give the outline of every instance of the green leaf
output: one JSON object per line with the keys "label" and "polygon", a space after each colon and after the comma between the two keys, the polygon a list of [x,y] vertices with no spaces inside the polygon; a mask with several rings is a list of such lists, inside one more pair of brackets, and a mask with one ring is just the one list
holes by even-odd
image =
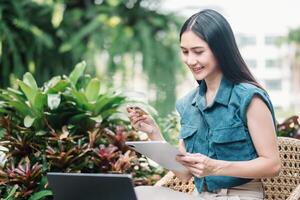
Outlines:
{"label": "green leaf", "polygon": [[36,91],[38,90],[38,87],[36,82],[34,78],[31,73],[28,72],[24,74],[23,77],[23,82],[26,84],[32,89]]}
{"label": "green leaf", "polygon": [[18,95],[22,96],[24,94],[22,93],[18,90],[8,87],[7,90],[7,91],[11,91],[10,92],[15,94]]}
{"label": "green leaf", "polygon": [[16,112],[22,114],[24,116],[29,115],[27,114],[32,114],[32,109],[26,104],[22,102],[18,101],[9,101],[8,103],[12,108],[16,110]]}
{"label": "green leaf", "polygon": [[105,110],[105,111],[101,113],[101,116],[104,118],[102,119],[107,119],[108,118],[114,114],[118,112],[116,108],[112,108],[112,109]]}
{"label": "green leaf", "polygon": [[47,132],[42,130],[39,131],[35,133],[37,134],[34,135],[39,136],[43,136],[47,134]]}
{"label": "green leaf", "polygon": [[101,114],[99,113],[103,112],[108,109],[115,108],[121,106],[125,99],[125,97],[117,96],[113,97],[109,97],[105,95],[103,96],[102,96],[98,99],[96,104],[95,106],[94,113],[97,114]]}
{"label": "green leaf", "polygon": [[51,190],[43,190],[38,192],[37,192],[30,196],[29,200],[39,200],[47,196],[52,196],[53,194]]}
{"label": "green leaf", "polygon": [[[2,138],[6,132],[6,130],[0,127],[0,139],[2,139]],[[2,151],[1,148],[0,151]]]}
{"label": "green leaf", "polygon": [[7,90],[2,92],[4,93],[3,94],[7,95],[14,98],[11,99],[15,99],[19,101],[25,101],[25,96],[21,91],[13,89],[14,88],[7,88]]}
{"label": "green leaf", "polygon": [[83,26],[76,32],[74,32],[70,38],[70,39],[65,42],[60,46],[59,51],[61,53],[63,53],[72,50],[73,47],[75,47],[83,41],[84,37],[89,36],[87,35],[91,34],[103,24],[103,19],[107,19],[106,18],[103,14],[101,14],[95,17]]}
{"label": "green leaf", "polygon": [[75,86],[78,80],[83,74],[86,67],[86,63],[87,62],[83,61],[77,64],[76,65],[74,70],[70,73],[69,77],[70,81],[73,85],[74,86]]}
{"label": "green leaf", "polygon": [[60,80],[60,81],[56,83],[53,87],[49,87],[47,92],[48,94],[53,93],[63,92],[69,85],[69,82],[65,80]]}
{"label": "green leaf", "polygon": [[75,115],[68,120],[68,123],[74,124],[80,122],[81,122],[89,118],[91,116],[87,113],[83,113]]}
{"label": "green leaf", "polygon": [[59,94],[49,94],[48,93],[47,98],[48,107],[52,110],[56,109],[60,105],[61,99],[61,95]]}
{"label": "green leaf", "polygon": [[2,108],[0,108],[0,113],[3,113],[1,114],[6,113],[7,113],[7,110],[6,110]]}
{"label": "green leaf", "polygon": [[100,81],[96,78],[95,78],[91,80],[88,85],[86,89],[85,94],[89,102],[90,101],[96,101],[99,94],[100,86]]}
{"label": "green leaf", "polygon": [[55,85],[61,80],[61,76],[56,76],[52,77],[46,84],[47,84],[47,87],[53,87]]}
{"label": "green leaf", "polygon": [[14,194],[15,194],[18,188],[18,185],[14,185],[14,186],[10,191],[8,195],[4,200],[14,200],[15,198],[14,199]]}
{"label": "green leaf", "polygon": [[79,88],[87,88],[87,86],[90,82],[92,79],[90,74],[84,74],[78,81],[76,85],[78,89]]}
{"label": "green leaf", "polygon": [[31,127],[35,120],[36,119],[28,115],[24,118],[24,126],[28,128]]}
{"label": "green leaf", "polygon": [[101,115],[99,115],[95,117],[91,117],[91,119],[98,123],[100,123],[104,120],[103,119]]}
{"label": "green leaf", "polygon": [[37,91],[31,88],[26,84],[23,82],[19,80],[18,79],[18,83],[21,89],[24,93],[27,98],[31,104],[32,106],[34,102],[34,98],[35,96]]}
{"label": "green leaf", "polygon": [[74,89],[74,90],[71,91],[71,93],[73,97],[74,99],[75,97],[76,104],[81,108],[87,109],[90,110],[92,109],[92,104],[89,103],[86,97],[83,92],[78,91]]}
{"label": "green leaf", "polygon": [[5,92],[4,91],[2,95],[0,92],[0,99],[3,100],[9,101],[13,99]]}
{"label": "green leaf", "polygon": [[43,109],[46,104],[46,95],[41,93],[42,92],[37,92],[34,98],[34,99],[32,107],[36,110],[40,112],[40,113],[43,112]]}
{"label": "green leaf", "polygon": [[94,112],[95,114],[99,114],[104,107],[110,103],[111,99],[112,98],[107,97],[109,96],[104,95],[99,98],[98,99],[95,105],[95,109]]}

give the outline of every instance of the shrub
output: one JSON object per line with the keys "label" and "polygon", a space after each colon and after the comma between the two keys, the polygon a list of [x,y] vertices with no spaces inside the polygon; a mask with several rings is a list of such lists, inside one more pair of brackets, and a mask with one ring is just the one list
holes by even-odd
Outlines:
{"label": "shrub", "polygon": [[293,137],[293,138],[300,139],[300,120],[299,116],[294,115],[286,119],[285,121],[280,124],[278,124],[277,129],[278,130],[277,133],[278,136]]}
{"label": "shrub", "polygon": [[130,151],[125,144],[125,140],[139,140],[138,134],[129,126],[129,122],[122,115],[122,109],[127,101],[125,97],[109,91],[105,92],[101,91],[101,85],[99,80],[84,73],[85,67],[85,62],[78,63],[69,76],[55,76],[41,87],[38,87],[34,78],[29,72],[24,75],[22,80],[18,80],[18,89],[7,88],[0,91],[0,129],[1,136],[0,145],[5,153],[5,157],[1,156],[0,177],[0,196],[9,199],[51,199],[52,193],[48,187],[46,173],[53,171],[57,172],[108,173],[129,173],[133,175],[135,184],[150,184],[160,177],[157,173],[156,169],[149,165],[148,160]]}

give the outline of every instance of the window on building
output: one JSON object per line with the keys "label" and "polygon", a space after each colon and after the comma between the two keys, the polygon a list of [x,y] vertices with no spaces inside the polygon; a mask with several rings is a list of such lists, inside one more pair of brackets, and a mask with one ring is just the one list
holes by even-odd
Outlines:
{"label": "window on building", "polygon": [[267,90],[273,90],[277,91],[282,89],[282,80],[280,79],[275,79],[273,80],[265,80],[265,83]]}
{"label": "window on building", "polygon": [[239,46],[241,47],[251,45],[256,45],[256,38],[255,36],[247,35],[237,35],[236,37],[238,45]]}
{"label": "window on building", "polygon": [[245,61],[248,67],[252,68],[256,68],[257,66],[257,60],[253,59],[245,59]]}
{"label": "window on building", "polygon": [[280,36],[266,36],[265,39],[265,44],[268,45],[275,45],[280,42],[281,38]]}
{"label": "window on building", "polygon": [[265,62],[265,66],[268,68],[279,68],[281,65],[281,61],[278,59],[267,59]]}

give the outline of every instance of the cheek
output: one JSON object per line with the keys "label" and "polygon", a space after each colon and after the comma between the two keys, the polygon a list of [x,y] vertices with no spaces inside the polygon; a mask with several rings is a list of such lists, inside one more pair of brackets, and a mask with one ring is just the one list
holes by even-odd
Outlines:
{"label": "cheek", "polygon": [[210,60],[210,64],[212,67],[213,68],[217,68],[218,64],[218,63],[213,55],[212,57],[211,55]]}
{"label": "cheek", "polygon": [[212,67],[216,65],[216,61],[215,57],[211,54],[205,54],[207,55],[203,56],[202,63],[205,65]]}

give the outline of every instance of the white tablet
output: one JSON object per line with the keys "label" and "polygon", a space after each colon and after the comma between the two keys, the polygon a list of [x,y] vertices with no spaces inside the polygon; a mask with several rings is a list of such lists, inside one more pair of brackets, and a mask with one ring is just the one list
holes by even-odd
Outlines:
{"label": "white tablet", "polygon": [[176,155],[178,155],[182,154],[178,149],[178,148],[164,141],[129,141],[131,142],[126,142],[126,145],[138,152],[144,155],[157,163],[163,167],[170,170],[173,170],[181,172],[187,172],[187,168],[186,168],[178,162],[176,160]]}

